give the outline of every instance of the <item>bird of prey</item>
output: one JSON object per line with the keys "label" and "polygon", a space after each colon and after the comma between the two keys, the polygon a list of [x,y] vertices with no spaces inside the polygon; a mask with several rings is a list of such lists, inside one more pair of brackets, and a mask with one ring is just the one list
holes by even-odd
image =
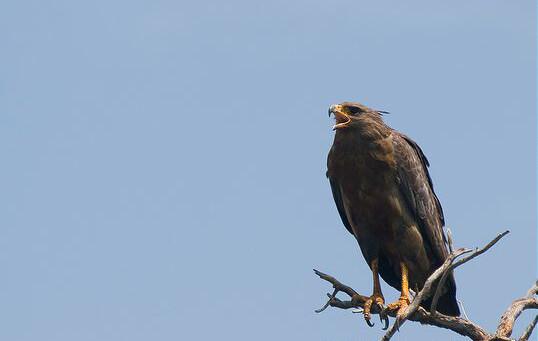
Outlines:
{"label": "bird of prey", "polygon": [[[338,212],[345,227],[356,239],[373,275],[373,293],[364,306],[364,318],[371,327],[371,308],[373,303],[383,310],[384,298],[380,287],[379,274],[389,285],[401,291],[400,298],[382,311],[393,310],[400,316],[410,303],[409,290],[421,290],[428,277],[444,262],[448,255],[446,239],[443,229],[444,221],[442,208],[434,190],[428,170],[429,162],[416,142],[385,124],[380,111],[373,110],[362,104],[353,102],[345,102],[329,107],[329,115],[333,114],[336,120],[334,141],[329,153],[327,174]],[[456,287],[453,275],[450,275],[442,289],[436,311],[446,315],[456,316],[460,314],[456,299]],[[420,304],[428,310],[432,302],[430,298]]]}

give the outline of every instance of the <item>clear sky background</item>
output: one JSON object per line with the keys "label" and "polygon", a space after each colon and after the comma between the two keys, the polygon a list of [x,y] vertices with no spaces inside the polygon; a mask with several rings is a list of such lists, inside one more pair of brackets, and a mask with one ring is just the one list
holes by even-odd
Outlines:
{"label": "clear sky background", "polygon": [[[2,158],[0,208],[0,340],[79,340],[375,340],[382,335],[379,324],[369,329],[360,316],[334,309],[315,315],[331,287],[314,276],[312,267],[332,274],[366,295],[372,291],[371,276],[356,243],[340,222],[325,175],[326,158],[333,136],[327,106],[346,100],[360,101],[377,109],[391,111],[385,121],[418,141],[431,161],[431,173],[457,246],[480,247],[506,228],[513,232],[491,251],[457,271],[458,295],[471,319],[491,330],[508,304],[528,289],[536,276],[536,44],[535,1],[215,1],[3,1],[0,6],[0,154]],[[460,340],[453,332],[407,323],[394,340]],[[399,292],[384,286],[387,301],[395,300]],[[528,312],[518,325],[516,336],[533,316]]]}

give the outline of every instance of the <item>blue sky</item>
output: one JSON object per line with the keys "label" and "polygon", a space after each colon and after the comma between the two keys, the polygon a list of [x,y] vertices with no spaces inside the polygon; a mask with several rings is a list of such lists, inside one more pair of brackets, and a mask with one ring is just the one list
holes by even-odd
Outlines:
{"label": "blue sky", "polygon": [[[203,1],[156,1],[4,1],[0,6],[0,153],[3,157],[0,246],[1,340],[174,340],[249,339],[372,340],[381,337],[380,327],[368,328],[358,315],[336,310],[315,314],[330,287],[313,276],[312,267],[332,274],[366,294],[371,291],[370,274],[356,244],[339,220],[325,175],[327,153],[333,138],[327,106],[349,99],[389,112],[386,123],[416,139],[430,159],[433,180],[457,246],[481,246],[507,227],[513,232],[490,252],[457,271],[458,295],[470,317],[491,331],[508,302],[524,293],[536,277],[536,13],[534,1],[374,1]],[[455,333],[408,323],[394,340],[456,340]],[[383,287],[388,301],[397,297],[397,291]],[[526,314],[516,330],[520,332],[532,315]]]}

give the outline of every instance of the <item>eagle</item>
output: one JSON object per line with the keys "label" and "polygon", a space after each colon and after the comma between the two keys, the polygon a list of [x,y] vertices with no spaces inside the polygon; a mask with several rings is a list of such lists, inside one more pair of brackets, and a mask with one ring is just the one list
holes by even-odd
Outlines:
{"label": "eagle", "polygon": [[[382,118],[383,111],[377,111],[357,102],[345,102],[329,107],[329,115],[334,115],[336,122],[333,128],[335,132],[333,144],[328,155],[327,173],[336,207],[344,226],[356,239],[373,276],[373,293],[366,302],[363,312],[366,321],[371,327],[371,308],[374,304],[384,311],[391,310],[401,315],[410,303],[410,290],[420,291],[428,277],[444,262],[448,255],[447,241],[444,231],[444,217],[440,202],[434,191],[432,180],[428,172],[429,162],[418,144],[410,138],[386,125]],[[445,315],[460,316],[456,296],[456,285],[452,273],[443,286],[436,310]],[[380,287],[379,274],[386,283],[400,291],[399,300],[384,307],[385,301]],[[420,304],[426,309],[430,309],[431,297]]]}

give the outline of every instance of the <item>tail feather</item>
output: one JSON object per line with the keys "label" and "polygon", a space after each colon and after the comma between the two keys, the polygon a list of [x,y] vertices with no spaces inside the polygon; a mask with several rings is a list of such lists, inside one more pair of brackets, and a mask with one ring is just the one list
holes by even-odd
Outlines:
{"label": "tail feather", "polygon": [[[447,293],[439,297],[436,310],[440,313],[445,315],[452,316],[460,316],[460,310],[457,302],[455,296],[451,296],[451,295]],[[430,310],[432,297],[421,303],[421,304],[426,310]]]}
{"label": "tail feather", "polygon": [[[456,287],[455,280],[452,274],[447,280],[443,289],[444,293],[440,296],[438,301],[436,310],[440,313],[445,315],[454,316],[460,316],[460,311],[456,297]],[[432,297],[431,297],[421,303],[421,306],[425,308],[426,310],[430,310],[431,305],[432,301]]]}

